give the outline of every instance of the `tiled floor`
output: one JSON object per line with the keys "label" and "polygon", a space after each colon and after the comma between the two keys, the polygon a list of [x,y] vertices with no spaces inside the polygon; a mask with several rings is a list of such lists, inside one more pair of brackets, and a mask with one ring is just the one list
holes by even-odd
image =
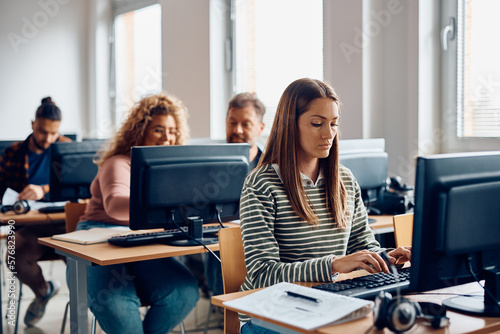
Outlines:
{"label": "tiled floor", "polygon": [[[53,334],[60,333],[65,306],[69,299],[69,294],[65,278],[66,267],[63,261],[49,261],[45,262],[40,262],[45,278],[58,280],[61,284],[61,288],[59,292],[49,303],[43,319],[34,327],[29,328],[24,326],[23,319],[26,309],[34,297],[32,292],[29,288],[23,289],[23,296],[21,304],[20,319],[20,325],[17,333],[36,334]],[[205,298],[201,298],[196,307],[187,318],[184,322],[186,329],[190,332],[194,332],[203,333],[204,325],[209,305],[209,301]],[[208,331],[209,334],[223,334],[223,317],[221,312],[218,310],[211,315],[210,327],[214,328]],[[14,327],[8,324],[5,318],[7,305],[7,298],[8,287],[2,284],[2,315],[3,333],[13,333]],[[64,333],[69,333],[69,320],[66,324]],[[3,268],[2,277],[9,272]],[[89,329],[92,315],[89,311]],[[174,333],[180,333],[179,328],[175,328]],[[99,327],[96,333],[104,333]],[[200,329],[195,331],[190,330]]]}

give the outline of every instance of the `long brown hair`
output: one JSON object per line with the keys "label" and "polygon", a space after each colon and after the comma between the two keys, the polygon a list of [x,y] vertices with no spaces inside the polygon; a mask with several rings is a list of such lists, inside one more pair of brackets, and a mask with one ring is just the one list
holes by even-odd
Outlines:
{"label": "long brown hair", "polygon": [[[332,100],[340,106],[340,101],[332,87],[319,80],[304,78],[292,82],[284,91],[279,102],[265,152],[259,162],[259,166],[276,163],[279,167],[282,181],[292,207],[296,214],[303,220],[315,225],[318,219],[314,209],[304,189],[298,167],[298,159],[297,154],[299,145],[298,134],[298,120],[301,115],[308,110],[310,104],[314,99],[327,98]],[[326,205],[339,227],[343,228],[347,227],[347,217],[348,213],[345,187],[339,175],[339,134],[334,139],[328,158],[318,160],[325,177],[326,191]]]}
{"label": "long brown hair", "polygon": [[175,145],[183,145],[188,137],[189,133],[187,122],[187,110],[181,101],[173,97],[162,94],[158,94],[142,98],[130,111],[126,120],[111,141],[108,148],[98,154],[100,156],[96,162],[99,167],[109,158],[115,155],[130,155],[132,146],[140,146],[142,144],[146,130],[153,117],[157,115],[172,115],[175,120],[178,133]]}

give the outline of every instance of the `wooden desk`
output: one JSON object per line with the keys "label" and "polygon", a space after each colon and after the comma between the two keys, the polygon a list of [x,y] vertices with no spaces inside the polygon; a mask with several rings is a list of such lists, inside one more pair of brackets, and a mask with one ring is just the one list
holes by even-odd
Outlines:
{"label": "wooden desk", "polygon": [[388,233],[392,232],[394,231],[393,224],[393,215],[381,215],[377,216],[373,215],[374,216],[369,216],[369,219],[373,219],[376,221],[373,223],[368,224],[375,234]]}
{"label": "wooden desk", "polygon": [[[416,324],[407,332],[412,334],[429,333],[438,334],[469,333],[473,334],[500,332],[500,318],[477,317],[466,315],[451,311],[446,312],[450,320],[450,326],[442,329],[435,329],[419,323]],[[377,330],[373,327],[373,315],[371,314],[361,319],[337,325],[329,326],[312,331],[307,331],[291,326],[263,317],[252,314],[248,314],[254,318],[264,321],[264,325],[268,325],[281,328],[280,332],[291,333],[316,333],[320,334],[351,333],[375,333],[379,334],[384,333],[392,333],[386,328],[383,330]],[[445,299],[450,297],[450,295],[443,295],[447,293],[460,294],[474,293],[483,294],[476,282],[463,285],[431,291],[441,295],[419,294],[407,296],[411,301],[428,301],[440,303]],[[223,295],[213,296],[211,300],[213,305],[219,306],[225,308],[223,302],[239,298],[257,291],[256,289],[251,291],[238,292]],[[351,278],[357,276],[363,275],[363,271],[359,271],[351,274],[341,274],[339,279]],[[315,284],[314,283],[304,283],[300,285],[310,286]],[[226,308],[235,311],[239,311],[230,307]]]}
{"label": "wooden desk", "polygon": [[[94,265],[109,265],[149,260],[176,256],[194,254],[208,252],[201,246],[195,246],[181,247],[157,244],[144,246],[130,247],[121,247],[105,243],[89,245],[83,245],[67,242],[55,240],[49,237],[38,239],[40,244],[50,247],[55,249],[57,253],[66,256],[69,276],[70,308],[70,323],[71,333],[83,333],[88,334],[87,301],[87,266]],[[219,250],[219,243],[206,246],[213,251]],[[231,227],[240,226],[236,224],[227,223],[223,225]]]}
{"label": "wooden desk", "polygon": [[60,224],[65,222],[65,213],[49,213],[51,214],[40,213],[37,211],[29,211],[28,213],[22,214],[16,214],[12,212],[0,213],[0,224],[3,225],[8,224],[9,220],[14,220],[16,225],[23,225],[21,226],[30,225],[34,225],[47,224],[51,223]]}

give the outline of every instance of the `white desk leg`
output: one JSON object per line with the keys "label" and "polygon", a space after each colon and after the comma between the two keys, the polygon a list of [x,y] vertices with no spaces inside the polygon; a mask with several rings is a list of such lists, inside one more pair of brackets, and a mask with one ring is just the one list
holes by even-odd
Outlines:
{"label": "white desk leg", "polygon": [[74,257],[65,253],[61,252],[59,253],[67,257],[67,262],[69,273],[69,283],[70,305],[70,328],[72,334],[89,334],[88,323],[88,314],[87,291],[87,277],[86,268],[92,263],[77,257]]}

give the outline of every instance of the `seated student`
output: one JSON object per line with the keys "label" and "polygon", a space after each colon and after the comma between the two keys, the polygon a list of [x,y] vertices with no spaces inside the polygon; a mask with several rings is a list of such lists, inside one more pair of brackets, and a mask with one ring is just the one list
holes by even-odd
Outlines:
{"label": "seated student", "polygon": [[[236,95],[229,101],[226,119],[226,141],[229,143],[248,143],[250,146],[249,163],[249,171],[253,170],[257,165],[263,151],[257,146],[257,139],[261,136],[265,126],[263,119],[265,112],[265,106],[257,97],[255,93],[244,92]],[[212,256],[209,256],[205,254],[204,274],[206,278],[207,288],[211,291],[213,295],[218,295],[223,293],[223,288],[221,268],[220,262]],[[191,261],[195,263],[197,258],[201,257],[201,255],[193,255]],[[192,264],[191,270],[196,270],[196,264]],[[200,285],[203,287],[203,281]]]}
{"label": "seated student", "polygon": [[[43,200],[49,192],[49,146],[56,141],[70,142],[70,139],[59,135],[59,129],[61,121],[61,111],[51,99],[50,96],[42,99],[41,104],[36,111],[35,119],[32,123],[32,132],[25,141],[15,143],[5,149],[0,159],[0,204],[7,187],[19,192],[18,200]],[[14,270],[18,279],[34,292],[35,298],[28,308],[24,319],[25,325],[32,326],[42,318],[47,302],[59,291],[59,283],[55,281],[47,282],[43,276],[41,269],[36,262],[42,259],[53,259],[64,258],[54,253],[54,249],[38,244],[37,238],[46,237],[66,232],[64,225],[45,224],[34,226],[26,226],[16,229],[16,265]]]}
{"label": "seated student", "polygon": [[[240,290],[247,290],[269,286],[279,282],[291,282],[304,281],[325,282],[334,280],[337,273],[347,273],[357,269],[364,269],[370,272],[389,272],[388,266],[378,253],[382,251],[368,224],[367,214],[361,198],[360,189],[352,173],[339,164],[338,129],[340,118],[339,110],[340,102],[332,87],[318,80],[298,79],[286,88],[280,99],[266,150],[257,168],[250,172],[246,179],[242,190],[240,208],[241,230],[248,273]],[[410,248],[400,248],[388,252],[392,262],[403,262],[410,259],[411,252]],[[241,333],[262,333],[267,331],[249,322],[248,317],[240,316],[240,320],[244,323]]]}
{"label": "seated student", "polygon": [[226,119],[226,141],[229,143],[246,143],[250,144],[250,154],[249,158],[250,162],[249,171],[256,167],[262,153],[261,149],[257,145],[258,137],[262,135],[265,125],[263,121],[263,117],[265,112],[265,106],[257,97],[255,93],[240,93],[233,97],[229,103]]}
{"label": "seated student", "polygon": [[[173,257],[154,260],[100,267],[89,267],[87,278],[89,307],[97,319],[102,329],[108,334],[168,333],[186,317],[196,304],[199,294],[196,281],[189,270]],[[187,111],[181,102],[171,97],[160,94],[143,98],[131,111],[121,128],[114,137],[108,149],[104,151],[97,162],[99,170],[91,186],[91,197],[84,214],[77,226],[77,230],[129,224],[130,170],[131,166],[130,155],[132,146],[170,145],[180,145],[184,143],[188,134],[187,121]],[[139,311],[141,301],[150,306],[143,322]]]}

